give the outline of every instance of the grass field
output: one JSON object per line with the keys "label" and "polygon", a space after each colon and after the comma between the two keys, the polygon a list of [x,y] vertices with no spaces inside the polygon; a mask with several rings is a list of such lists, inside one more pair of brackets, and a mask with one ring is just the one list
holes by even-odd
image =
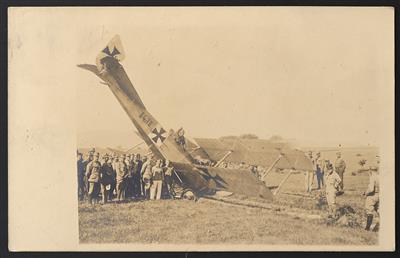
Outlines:
{"label": "grass field", "polygon": [[[235,244],[281,244],[334,245],[371,245],[378,244],[378,233],[364,231],[362,227],[364,222],[364,198],[362,194],[368,183],[368,174],[358,174],[353,176],[349,170],[345,175],[345,194],[337,198],[338,206],[349,205],[356,211],[355,215],[358,225],[352,227],[328,224],[326,218],[326,210],[317,206],[315,201],[312,197],[318,195],[318,191],[314,191],[309,197],[290,195],[286,193],[297,193],[304,194],[304,176],[300,173],[292,175],[284,185],[272,204],[292,209],[300,209],[309,213],[322,215],[324,219],[309,220],[287,215],[270,210],[229,205],[204,199],[195,202],[179,200],[136,201],[120,204],[112,204],[92,206],[85,203],[79,203],[79,237],[81,243],[157,243],[180,244],[216,244],[220,243]],[[268,175],[268,186],[275,187],[285,177],[284,173],[275,172]]]}
{"label": "grass field", "polygon": [[[256,208],[249,208],[238,206],[230,206],[201,199],[197,202],[177,200],[141,201],[118,204],[112,204],[92,206],[82,202],[79,206],[79,217],[80,243],[201,243],[205,244],[222,243],[283,244],[343,245],[366,245],[377,244],[378,233],[366,232],[360,227],[351,228],[334,225],[328,225],[325,219],[313,221],[305,220],[294,217],[277,214],[272,211]],[[353,176],[347,178],[349,191],[345,195],[338,197],[338,205],[349,204],[363,217],[363,199],[360,194],[368,179],[366,176]],[[307,209],[315,213],[324,214],[326,210],[320,210],[315,207],[315,203],[312,199],[279,194],[273,204],[298,208]],[[282,190],[295,191],[301,184],[302,175],[293,175]]]}

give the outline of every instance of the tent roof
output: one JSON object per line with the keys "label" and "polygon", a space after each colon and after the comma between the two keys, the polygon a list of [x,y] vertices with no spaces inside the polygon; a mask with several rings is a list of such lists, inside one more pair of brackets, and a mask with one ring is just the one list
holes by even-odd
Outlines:
{"label": "tent roof", "polygon": [[310,161],[302,151],[291,148],[288,143],[280,142],[277,143],[262,139],[242,139],[238,138],[232,139],[221,139],[197,138],[195,140],[211,159],[217,161],[221,159],[228,151],[233,150],[232,154],[227,157],[225,161],[237,163],[244,162],[251,165],[258,165],[268,167],[275,161],[281,152],[285,155],[277,164],[276,167],[284,169],[294,168],[298,170],[312,170],[312,165]]}

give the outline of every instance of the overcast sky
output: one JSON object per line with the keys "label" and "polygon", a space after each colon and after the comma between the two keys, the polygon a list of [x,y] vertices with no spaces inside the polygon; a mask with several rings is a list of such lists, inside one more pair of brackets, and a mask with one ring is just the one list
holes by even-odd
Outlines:
{"label": "overcast sky", "polygon": [[[43,51],[42,60],[49,59],[46,84],[61,77],[66,90],[76,89],[77,127],[78,146],[98,146],[113,145],[132,146],[140,141],[135,132],[135,128],[107,86],[100,84],[97,77],[75,66],[80,63],[94,63],[97,54],[115,34],[119,34],[127,56],[122,64],[147,108],[164,127],[176,129],[182,125],[191,137],[215,137],[253,133],[262,138],[267,138],[275,134],[294,139],[306,146],[322,146],[379,145],[385,119],[393,119],[384,115],[392,108],[393,76],[393,11],[389,8],[291,8],[265,7],[261,8],[140,8],[88,9],[54,11],[43,16],[39,27],[33,27],[34,34],[25,36],[23,43],[32,48],[24,51]],[[36,64],[25,64],[29,70]]]}
{"label": "overcast sky", "polygon": [[[93,63],[97,53],[114,34],[120,34],[127,57],[122,63],[149,111],[166,127],[175,129],[182,125],[192,137],[214,137],[252,133],[264,138],[277,134],[287,138],[293,138],[304,145],[357,145],[378,144],[380,131],[376,120],[384,110],[380,92],[381,87],[393,87],[393,29],[391,25],[392,17],[387,13],[388,9],[324,8],[218,8],[214,9],[200,8],[186,12],[182,9],[129,9],[118,12],[118,19],[110,12],[99,12],[98,25],[88,24],[79,30],[81,35],[78,50],[82,58],[75,61]],[[111,133],[117,134],[132,135],[132,139],[120,143],[135,144],[134,127],[108,88],[99,84],[97,78],[83,71],[72,69],[74,75],[79,76],[78,97],[78,135],[87,136],[87,144],[101,144],[105,139],[95,139],[86,135],[94,132],[93,136]],[[85,142],[84,136],[78,139]]]}

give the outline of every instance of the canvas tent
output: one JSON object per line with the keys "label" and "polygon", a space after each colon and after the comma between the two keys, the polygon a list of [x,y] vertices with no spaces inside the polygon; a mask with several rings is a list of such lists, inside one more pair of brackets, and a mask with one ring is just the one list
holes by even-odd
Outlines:
{"label": "canvas tent", "polygon": [[238,163],[244,162],[250,165],[257,165],[269,168],[282,152],[284,155],[278,162],[275,167],[282,169],[308,170],[312,170],[312,164],[304,152],[290,147],[289,144],[282,142],[272,142],[268,140],[260,139],[242,139],[238,138],[232,139],[221,139],[199,138],[195,138],[197,144],[201,147],[201,151],[205,152],[210,160],[219,161],[230,149],[232,152],[224,161]]}

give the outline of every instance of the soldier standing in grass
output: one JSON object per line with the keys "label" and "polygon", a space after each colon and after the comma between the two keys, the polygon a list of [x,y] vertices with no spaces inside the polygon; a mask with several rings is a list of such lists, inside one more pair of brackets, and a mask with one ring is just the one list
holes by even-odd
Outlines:
{"label": "soldier standing in grass", "polygon": [[[113,153],[113,158],[112,165],[114,173],[114,179],[113,183],[115,183],[110,187],[114,188],[111,190],[114,191],[115,189],[115,194],[117,194],[117,192],[116,185],[117,185],[116,181],[117,171],[116,173],[117,169],[116,171],[119,162],[119,158],[117,154],[115,153]],[[113,195],[113,192],[111,192],[111,195]]]}
{"label": "soldier standing in grass", "polygon": [[129,153],[125,158],[125,162],[124,160],[127,170],[126,185],[126,189],[125,191],[127,199],[128,197],[133,197],[133,174],[131,161]]}
{"label": "soldier standing in grass", "polygon": [[331,163],[330,164],[330,160],[326,159],[321,161],[323,161],[323,163],[321,169],[324,176],[323,179],[326,186],[326,178],[328,174],[328,168]]}
{"label": "soldier standing in grass", "polygon": [[151,157],[143,164],[141,172],[143,189],[143,195],[145,198],[146,199],[150,199],[150,190],[152,182],[152,161]]}
{"label": "soldier standing in grass", "polygon": [[85,184],[84,180],[85,174],[85,169],[84,162],[82,157],[82,153],[78,152],[77,155],[77,170],[78,188],[78,197],[80,201],[82,201],[84,197],[85,193]]}
{"label": "soldier standing in grass", "polygon": [[327,168],[328,173],[326,177],[326,188],[325,190],[327,203],[329,208],[329,216],[327,217],[335,217],[336,211],[336,196],[341,180],[339,176],[333,169],[333,165],[329,164]]}
{"label": "soldier standing in grass", "polygon": [[[365,230],[370,230],[373,220],[374,216],[374,212],[375,213],[379,215],[379,162],[380,164],[379,156],[376,156],[376,164],[370,167],[369,170],[370,176],[368,188],[365,192],[364,194],[366,197],[365,206],[366,210],[367,218]],[[379,222],[377,222],[374,228],[374,231],[378,229],[379,225]]]}
{"label": "soldier standing in grass", "polygon": [[112,166],[112,160],[108,158],[108,154],[104,159],[105,163],[102,166],[100,171],[101,173],[101,178],[100,183],[101,183],[102,203],[104,204],[111,200],[110,196],[111,186],[113,183],[114,172]]}
{"label": "soldier standing in grass", "polygon": [[141,181],[141,176],[142,162],[140,158],[140,154],[136,154],[133,159],[133,176],[134,192],[134,196],[136,197],[140,197],[141,195],[142,190]]}
{"label": "soldier standing in grass", "polygon": [[93,162],[92,160],[87,166],[86,171],[86,176],[88,180],[89,186],[88,194],[89,198],[89,203],[92,204],[97,203],[100,187],[100,173],[101,165],[99,161],[99,153],[96,153],[93,158]]}
{"label": "soldier standing in grass", "polygon": [[108,200],[113,200],[114,195],[114,191],[116,188],[116,173],[114,167],[114,163],[115,157],[111,155],[108,161],[109,165],[111,166],[112,172],[110,187],[109,191],[108,189],[109,197],[108,195]]}
{"label": "soldier standing in grass", "polygon": [[87,196],[88,194],[89,186],[88,179],[86,175],[86,172],[87,166],[93,159],[93,153],[91,152],[89,152],[86,160],[84,162],[83,160],[83,165],[85,170],[84,181],[84,186],[85,190],[84,192],[84,196]]}
{"label": "soldier standing in grass", "polygon": [[145,155],[142,159],[142,166],[140,171],[141,187],[141,194],[144,198],[145,196],[145,184],[143,180],[144,168],[146,164],[148,161],[146,156]]}
{"label": "soldier standing in grass", "polygon": [[323,168],[324,164],[323,163],[323,159],[320,158],[321,155],[320,152],[318,152],[316,153],[315,162],[315,172],[317,180],[318,190],[325,185],[324,184],[324,173]]}
{"label": "soldier standing in grass", "polygon": [[344,185],[343,178],[346,167],[346,163],[345,162],[342,158],[341,156],[341,152],[337,152],[337,158],[335,162],[335,170],[336,172],[339,176],[341,180],[340,187],[339,185],[339,190],[342,194],[344,191]]}
{"label": "soldier standing in grass", "polygon": [[125,183],[127,175],[127,168],[124,161],[125,156],[123,155],[122,154],[117,163],[115,163],[116,177],[116,183],[117,197],[117,201],[120,202],[124,200],[125,196]]}
{"label": "soldier standing in grass", "polygon": [[168,193],[171,199],[173,199],[175,195],[175,193],[172,186],[172,176],[174,172],[174,168],[170,165],[170,161],[168,160],[166,160],[164,168],[164,179],[166,187],[167,187]]}
{"label": "soldier standing in grass", "polygon": [[161,199],[162,187],[164,179],[164,171],[162,167],[162,160],[160,159],[159,158],[156,162],[155,166],[151,169],[152,175],[152,184],[150,190],[150,199],[154,200],[157,199],[157,200]]}
{"label": "soldier standing in grass", "polygon": [[[314,176],[314,171],[305,171],[305,189],[307,193],[311,192]],[[308,153],[308,157],[312,163],[312,167],[314,168],[315,166],[314,162],[315,163],[312,153],[312,151],[309,151]]]}
{"label": "soldier standing in grass", "polygon": [[115,172],[116,170],[116,165],[119,161],[119,158],[117,154],[115,153],[113,153],[113,160],[112,165]]}

